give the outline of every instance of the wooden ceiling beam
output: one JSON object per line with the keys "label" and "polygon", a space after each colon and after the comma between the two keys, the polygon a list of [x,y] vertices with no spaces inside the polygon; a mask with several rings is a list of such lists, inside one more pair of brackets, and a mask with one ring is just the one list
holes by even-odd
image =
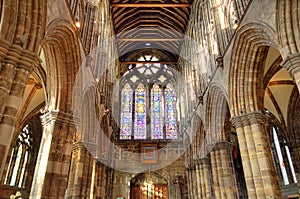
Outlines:
{"label": "wooden ceiling beam", "polygon": [[157,64],[155,63],[160,64],[165,64],[169,65],[176,64],[176,62],[172,61],[122,61],[119,63],[124,64],[129,64],[127,65],[134,64],[148,64],[146,63],[151,64]]}
{"label": "wooden ceiling beam", "polygon": [[137,42],[135,41],[140,42],[168,42],[177,41],[181,41],[184,39],[182,38],[116,38],[117,41],[124,41]]}
{"label": "wooden ceiling beam", "polygon": [[137,8],[140,7],[160,7],[158,8],[165,7],[173,7],[171,8],[180,7],[178,8],[183,7],[189,7],[192,5],[189,3],[176,3],[172,4],[168,3],[112,3],[111,6],[115,8],[117,7],[121,7],[126,8],[124,7],[129,7],[133,8],[133,7]]}

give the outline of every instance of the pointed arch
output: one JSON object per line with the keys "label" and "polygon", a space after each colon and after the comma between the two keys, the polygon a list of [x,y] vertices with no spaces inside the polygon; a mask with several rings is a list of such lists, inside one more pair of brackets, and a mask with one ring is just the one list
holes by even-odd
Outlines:
{"label": "pointed arch", "polygon": [[82,55],[82,51],[78,42],[78,38],[77,31],[74,26],[70,22],[62,20],[56,20],[49,24],[43,47],[44,48],[47,74],[47,91],[48,95],[46,101],[46,109],[53,110],[62,110],[68,113],[71,109],[72,101],[72,95],[74,83],[76,76],[75,76],[81,64]]}
{"label": "pointed arch", "polygon": [[11,43],[19,45],[25,49],[34,52],[38,52],[42,40],[44,36],[46,26],[47,10],[47,0],[32,1],[22,0],[20,1],[1,1],[1,14],[0,18],[1,22],[0,31],[0,36]]}
{"label": "pointed arch", "polygon": [[236,116],[240,114],[262,109],[262,96],[263,94],[262,89],[263,85],[262,80],[264,61],[263,57],[265,57],[269,46],[279,49],[279,46],[276,33],[273,28],[263,22],[253,22],[245,25],[237,31],[231,59],[231,66],[230,66],[228,79],[230,79],[229,92],[230,97],[229,102],[232,116]]}
{"label": "pointed arch", "polygon": [[299,36],[300,28],[300,0],[296,0],[288,1],[277,0],[277,10],[276,14],[277,25],[277,29],[279,36],[279,41],[282,46],[283,55],[284,59],[287,55],[298,53],[300,49],[300,40]]}
{"label": "pointed arch", "polygon": [[230,117],[229,115],[228,117],[228,103],[224,93],[223,92],[218,86],[219,85],[212,84],[208,92],[208,94],[206,108],[205,128],[207,129],[207,134],[206,139],[208,144],[212,144],[221,141],[229,141],[229,136],[230,136],[227,131],[227,125],[226,120],[227,122]]}

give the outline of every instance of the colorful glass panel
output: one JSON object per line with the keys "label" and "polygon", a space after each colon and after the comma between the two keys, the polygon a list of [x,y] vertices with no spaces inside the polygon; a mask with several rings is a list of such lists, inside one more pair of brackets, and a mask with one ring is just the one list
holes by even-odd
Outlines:
{"label": "colorful glass panel", "polygon": [[133,95],[133,91],[130,86],[129,84],[126,84],[123,89],[121,95],[121,102],[122,100],[121,107],[121,112],[120,139],[123,140],[129,140],[131,139],[132,131],[132,106],[133,98],[132,100]]}
{"label": "colorful glass panel", "polygon": [[177,112],[176,107],[176,93],[172,85],[170,84],[168,84],[166,88],[164,93],[166,102],[165,101],[166,117],[166,139],[170,140],[173,139],[178,139],[177,125],[176,116]]}
{"label": "colorful glass panel", "polygon": [[146,90],[144,86],[145,85],[139,84],[135,92],[135,108],[134,135],[134,139],[138,140],[139,139],[146,139]]}
{"label": "colorful glass panel", "polygon": [[163,117],[162,98],[162,92],[160,87],[156,84],[155,83],[153,87],[151,90],[151,139],[164,139],[163,128]]}

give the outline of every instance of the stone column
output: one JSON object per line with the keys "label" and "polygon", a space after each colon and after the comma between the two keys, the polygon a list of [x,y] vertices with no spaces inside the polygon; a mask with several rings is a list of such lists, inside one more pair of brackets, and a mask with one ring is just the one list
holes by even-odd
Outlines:
{"label": "stone column", "polygon": [[113,177],[113,171],[105,165],[100,162],[91,155],[91,154],[81,142],[76,142],[73,147],[72,158],[68,183],[68,187],[67,189],[65,198],[70,199],[79,198],[77,199],[86,198],[111,198],[112,194],[111,190],[113,185],[112,183]]}
{"label": "stone column", "polygon": [[272,156],[266,130],[264,124],[267,120],[261,112],[256,111],[249,113],[236,117],[232,118],[232,122],[236,128],[241,154],[246,184],[247,185],[248,195],[249,198],[282,198],[280,191],[278,182],[278,178],[276,174]]}
{"label": "stone column", "polygon": [[197,185],[195,185],[195,188],[197,188],[197,194],[195,198],[207,199],[212,198],[211,189],[211,174],[210,170],[209,159],[207,158],[203,158],[195,160],[196,172],[197,176]]}
{"label": "stone column", "polygon": [[44,128],[39,152],[37,160],[36,167],[34,175],[30,197],[35,199],[42,198],[52,198],[63,199],[65,195],[69,173],[69,169],[71,160],[72,142],[73,137],[75,130],[75,126],[72,117],[72,115],[65,113],[57,111],[52,111],[47,113],[42,116],[42,123]]}
{"label": "stone column", "polygon": [[187,169],[186,174],[187,172],[187,177],[189,185],[189,197],[190,199],[194,199],[196,198],[195,194],[195,190],[196,186],[195,187],[194,181],[193,170],[195,170],[191,167]]}
{"label": "stone column", "polygon": [[21,106],[22,99],[27,82],[30,75],[33,69],[33,67],[39,63],[39,61],[35,54],[29,51],[25,50],[19,46],[13,45],[2,39],[0,39],[0,138],[0,153],[3,154],[0,158],[0,176],[3,176],[4,167],[7,156],[8,151],[15,128],[16,123]]}
{"label": "stone column", "polygon": [[295,82],[295,83],[297,86],[299,93],[300,91],[300,53],[298,53],[296,54],[288,55],[282,62],[280,65],[284,68],[286,68],[289,73]]}
{"label": "stone column", "polygon": [[201,171],[199,163],[198,159],[197,161],[196,159],[194,164],[195,164],[196,175],[197,181],[197,198],[201,198],[205,197],[203,195],[202,188],[203,184],[201,180],[202,180],[201,175]]}
{"label": "stone column", "polygon": [[192,199],[192,186],[191,188],[192,184],[191,186],[192,182],[191,184],[191,178],[189,174],[190,172],[189,173],[189,168],[186,168],[185,171],[185,173],[187,181],[188,194],[188,198],[191,199]]}
{"label": "stone column", "polygon": [[238,198],[237,193],[237,187],[233,170],[232,157],[231,159],[232,144],[228,142],[222,141],[221,141],[210,147],[214,147],[213,148],[210,154],[211,156],[211,162],[213,179],[215,191],[215,197],[218,198]]}

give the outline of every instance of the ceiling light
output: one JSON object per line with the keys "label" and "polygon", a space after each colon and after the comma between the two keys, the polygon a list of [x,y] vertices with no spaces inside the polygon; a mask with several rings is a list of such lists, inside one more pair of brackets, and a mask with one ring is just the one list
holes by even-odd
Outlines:
{"label": "ceiling light", "polygon": [[81,23],[77,20],[76,20],[75,25],[78,29],[79,28],[81,27]]}
{"label": "ceiling light", "polygon": [[145,45],[147,46],[151,46],[151,43],[146,43]]}

